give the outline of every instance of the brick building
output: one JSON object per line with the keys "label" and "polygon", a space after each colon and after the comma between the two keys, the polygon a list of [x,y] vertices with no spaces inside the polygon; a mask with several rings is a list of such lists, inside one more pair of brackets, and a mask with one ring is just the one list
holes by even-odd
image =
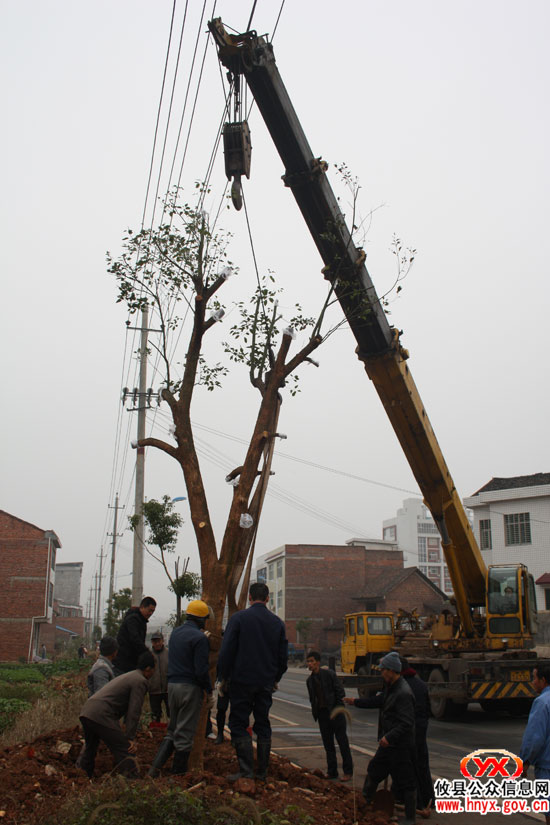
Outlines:
{"label": "brick building", "polygon": [[43,642],[41,638],[41,627],[52,623],[56,552],[62,545],[54,531],[42,529],[4,511],[0,511],[0,588],[2,595],[0,611],[0,656],[3,661],[32,660],[33,655],[37,655]]}
{"label": "brick building", "polygon": [[403,568],[403,552],[396,549],[395,544],[378,540],[362,540],[354,539],[344,545],[322,545],[286,544],[258,558],[256,570],[256,581],[266,581],[270,590],[270,608],[286,622],[288,641],[299,644],[303,640],[297,639],[296,623],[303,619],[311,619],[306,643],[327,652],[338,648],[343,630],[344,614],[366,609],[397,612],[399,608],[411,611],[416,608],[422,616],[439,610],[445,601],[445,594],[416,568]]}

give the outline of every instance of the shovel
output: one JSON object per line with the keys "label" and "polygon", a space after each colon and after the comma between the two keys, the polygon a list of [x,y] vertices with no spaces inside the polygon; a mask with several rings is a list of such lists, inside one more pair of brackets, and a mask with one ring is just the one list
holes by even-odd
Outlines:
{"label": "shovel", "polygon": [[373,811],[379,811],[385,813],[390,818],[394,812],[394,797],[392,792],[388,788],[388,777],[384,781],[384,788],[376,791],[373,799],[372,808]]}

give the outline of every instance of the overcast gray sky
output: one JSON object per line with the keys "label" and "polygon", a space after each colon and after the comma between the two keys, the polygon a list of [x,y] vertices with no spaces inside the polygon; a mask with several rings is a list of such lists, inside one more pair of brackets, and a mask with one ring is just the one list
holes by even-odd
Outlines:
{"label": "overcast gray sky", "polygon": [[[409,364],[461,497],[472,493],[492,477],[549,471],[547,333],[549,301],[547,239],[549,176],[548,53],[549,5],[545,0],[449,2],[286,0],[274,39],[277,64],[313,150],[332,165],[344,161],[361,182],[360,208],[364,216],[375,209],[365,245],[368,268],[380,295],[394,280],[394,261],[389,249],[393,232],[418,251],[416,262],[391,310],[390,321],[404,331],[402,340],[411,353]],[[104,263],[106,249],[117,255],[125,227],[140,228],[172,10],[172,0],[77,3],[66,0],[4,0],[0,56],[4,81],[3,175],[2,474],[0,508],[58,534],[63,545],[58,561],[85,561],[84,603],[102,545],[108,550],[115,491],[131,514],[134,454],[126,444],[135,434],[135,413],[120,412],[120,387],[135,385],[134,341],[125,332],[126,315]],[[320,369],[302,369],[302,394],[284,399],[279,429],[289,435],[274,463],[273,493],[267,498],[257,544],[259,555],[286,542],[341,543],[354,534],[381,537],[381,524],[417,486],[380,403],[355,355],[351,332],[342,329],[319,351]],[[317,313],[325,293],[321,262],[291,194],[279,180],[284,171],[256,107],[250,118],[253,145],[252,174],[245,191],[260,272],[272,269],[285,289],[282,307],[301,301],[308,312]],[[220,536],[231,497],[224,473],[241,463],[257,406],[256,394],[237,367],[220,392],[198,394],[193,413],[198,429],[214,524]],[[223,89],[215,48],[209,45],[181,180],[192,198],[194,181],[204,177],[223,110]],[[198,31],[198,62],[202,61],[213,3],[190,0],[160,189],[166,186]],[[228,211],[221,222],[234,233],[232,253],[241,270],[223,296],[227,304],[253,292],[255,276],[243,213]],[[179,468],[164,455],[147,453],[146,496],[186,495]],[[239,32],[246,29],[253,1],[218,0],[214,13]],[[173,608],[163,575],[153,560],[145,559],[145,590],[159,598],[164,615]],[[258,0],[252,26],[271,35],[280,7],[278,0]],[[198,571],[198,559],[185,501],[179,505],[184,520],[178,551]],[[131,534],[119,541],[116,587],[129,586],[132,563]],[[208,210],[215,210],[225,183],[222,155],[217,156]],[[175,168],[180,169],[198,70],[194,72]],[[147,425],[156,435],[167,436],[166,407]],[[362,481],[293,461],[290,456],[370,480]],[[173,26],[177,45],[185,6],[178,0]],[[168,95],[175,66],[173,48],[167,76]],[[161,381],[151,364],[150,383],[156,389]],[[160,122],[162,139],[168,111],[165,105]]]}

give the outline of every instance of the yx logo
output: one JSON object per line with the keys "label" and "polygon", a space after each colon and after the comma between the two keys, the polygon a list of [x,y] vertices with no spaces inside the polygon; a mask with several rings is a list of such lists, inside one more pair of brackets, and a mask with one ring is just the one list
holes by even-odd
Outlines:
{"label": "yx logo", "polygon": [[516,754],[500,749],[480,750],[472,752],[462,759],[460,763],[460,770],[463,776],[468,779],[480,778],[484,776],[488,778],[500,777],[506,779],[515,779],[520,777],[523,770],[523,762]]}

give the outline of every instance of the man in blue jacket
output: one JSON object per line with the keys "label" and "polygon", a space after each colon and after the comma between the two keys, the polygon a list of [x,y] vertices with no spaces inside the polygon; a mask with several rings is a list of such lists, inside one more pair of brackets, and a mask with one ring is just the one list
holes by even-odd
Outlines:
{"label": "man in blue jacket", "polygon": [[161,768],[175,749],[172,767],[172,774],[186,774],[190,754],[202,704],[205,698],[212,705],[212,686],[209,674],[209,645],[208,638],[204,631],[209,614],[209,607],[203,600],[193,600],[187,606],[185,623],[174,630],[170,637],[168,653],[168,696],[170,720],[166,735],[153,761],[149,776],[158,776]]}
{"label": "man in blue jacket", "polygon": [[254,761],[252,740],[248,732],[250,713],[254,716],[253,730],[257,738],[257,764],[256,777],[262,781],[266,778],[271,746],[271,730],[269,715],[273,692],[277,689],[279,680],[287,669],[288,645],[284,623],[267,608],[269,589],[264,583],[253,583],[249,592],[249,608],[235,613],[230,619],[225,630],[218,661],[218,678],[222,684],[228,679],[230,683],[229,692],[230,706],[229,725],[232,743],[235,748],[239,764],[239,773],[229,776],[230,780],[254,776]]}
{"label": "man in blue jacket", "polygon": [[[535,779],[550,779],[550,664],[534,668],[532,683],[538,695],[533,702],[524,734],[520,751],[520,756],[524,764],[524,776],[526,776],[530,765],[534,765]],[[546,823],[550,825],[550,814],[546,814]]]}

